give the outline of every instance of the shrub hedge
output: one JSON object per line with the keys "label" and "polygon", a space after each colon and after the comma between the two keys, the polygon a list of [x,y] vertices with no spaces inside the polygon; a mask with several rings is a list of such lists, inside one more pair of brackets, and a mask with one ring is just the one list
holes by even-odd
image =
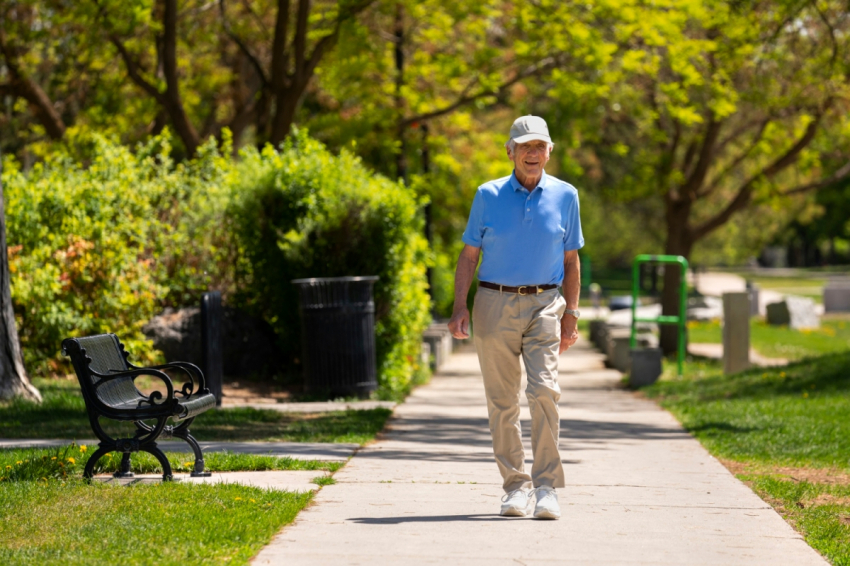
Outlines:
{"label": "shrub hedge", "polygon": [[372,173],[353,155],[345,150],[337,157],[303,132],[297,132],[277,151],[268,145],[264,150],[246,149],[238,165],[237,185],[230,215],[236,220],[240,250],[237,301],[258,314],[263,314],[275,328],[290,368],[297,368],[301,342],[296,288],[289,282],[296,278],[356,275],[376,275],[380,278],[375,287],[376,317],[376,345],[382,397],[396,397],[405,392],[418,370],[421,335],[429,321],[426,269],[429,256],[420,209],[422,205],[409,188]]}
{"label": "shrub hedge", "polygon": [[26,363],[30,372],[42,375],[56,370],[62,362],[58,349],[63,337],[113,331],[123,338],[136,359],[156,360],[159,355],[141,332],[142,326],[165,306],[195,305],[205,289],[220,288],[228,302],[265,317],[277,331],[283,358],[295,372],[300,345],[297,299],[289,280],[300,277],[347,275],[380,275],[376,293],[380,396],[393,397],[406,390],[417,371],[420,334],[429,320],[425,275],[427,253],[417,199],[409,189],[369,172],[353,155],[344,152],[336,157],[302,131],[280,149],[248,150],[233,160],[228,140],[220,150],[210,140],[193,160],[176,164],[169,158],[171,148],[167,132],[132,150],[98,135],[73,137],[25,173],[13,159],[5,159],[2,179],[5,193],[13,298]]}

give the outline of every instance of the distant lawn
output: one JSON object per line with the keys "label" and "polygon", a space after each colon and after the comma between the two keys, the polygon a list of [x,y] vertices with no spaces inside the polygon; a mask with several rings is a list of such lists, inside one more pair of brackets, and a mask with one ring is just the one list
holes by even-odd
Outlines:
{"label": "distant lawn", "polygon": [[720,362],[703,361],[687,363],[684,379],[676,379],[674,364],[669,364],[661,381],[642,390],[668,410],[715,456],[721,459],[804,535],[808,543],[835,564],[850,565],[850,477],[850,352],[806,359],[783,368],[762,368],[724,377]]}
{"label": "distant lawn", "polygon": [[[192,434],[199,440],[234,441],[263,441],[363,443],[373,440],[391,414],[391,410],[380,408],[358,411],[352,410],[310,414],[280,412],[268,409],[238,408],[226,408],[208,411],[199,416],[191,427]],[[93,437],[79,386],[75,380],[53,379],[35,379],[34,383],[42,394],[44,401],[40,404],[17,400],[0,404],[0,438],[62,438],[73,439]],[[131,424],[103,421],[111,433],[130,433],[133,429]]]}
{"label": "distant lawn", "polygon": [[82,565],[118,563],[132,565],[179,565],[205,563],[245,564],[311,501],[313,492],[295,493],[270,490],[233,484],[201,485],[170,483],[124,487],[77,481],[51,481],[0,482],[0,564],[7,566],[42,564]]}
{"label": "distant lawn", "polygon": [[[784,358],[794,361],[807,357],[839,352],[850,351],[850,320],[840,319],[826,319],[822,321],[822,328],[815,330],[796,331],[784,326],[773,326],[766,324],[761,318],[753,318],[750,325],[751,344],[761,355],[772,358]],[[722,343],[722,332],[720,323],[716,321],[700,322],[688,322],[689,341],[695,343]]]}
{"label": "distant lawn", "polygon": [[756,276],[745,275],[745,277],[758,285],[761,289],[770,290],[786,294],[796,295],[808,297],[813,299],[818,303],[822,303],[823,288],[826,283],[826,278],[788,277]]}

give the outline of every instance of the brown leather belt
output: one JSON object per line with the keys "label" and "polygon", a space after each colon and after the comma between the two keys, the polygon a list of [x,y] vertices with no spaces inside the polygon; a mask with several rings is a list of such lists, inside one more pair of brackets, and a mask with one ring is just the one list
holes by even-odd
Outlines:
{"label": "brown leather belt", "polygon": [[554,284],[540,285],[506,286],[488,282],[486,281],[479,281],[479,286],[482,287],[508,293],[516,293],[520,295],[533,295],[541,293],[544,291],[554,289],[559,286]]}

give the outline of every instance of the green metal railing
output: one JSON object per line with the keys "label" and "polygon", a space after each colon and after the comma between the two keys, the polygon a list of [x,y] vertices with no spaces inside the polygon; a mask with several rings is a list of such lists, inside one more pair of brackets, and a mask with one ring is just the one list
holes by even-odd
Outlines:
{"label": "green metal railing", "polygon": [[[682,377],[685,352],[685,330],[687,311],[687,285],[686,276],[689,262],[683,256],[665,255],[655,255],[643,254],[635,257],[632,272],[633,283],[632,288],[632,315],[630,345],[631,350],[636,347],[636,330],[638,322],[644,322],[662,324],[676,324],[678,328],[678,374]],[[665,316],[638,318],[636,314],[640,288],[640,265],[645,263],[660,264],[679,264],[681,268],[680,286],[679,290],[680,302],[679,314],[675,316]]]}

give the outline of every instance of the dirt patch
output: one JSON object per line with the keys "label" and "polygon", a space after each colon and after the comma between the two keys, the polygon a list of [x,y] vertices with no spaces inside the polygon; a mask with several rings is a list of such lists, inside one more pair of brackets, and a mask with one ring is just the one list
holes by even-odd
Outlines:
{"label": "dirt patch", "polygon": [[850,485],[850,473],[833,468],[809,468],[778,466],[773,466],[757,463],[744,463],[730,460],[720,459],[721,463],[732,473],[736,475],[749,475],[753,474],[776,475],[786,477],[796,482],[801,482],[805,481],[813,484],[844,485]]}
{"label": "dirt patch", "polygon": [[292,401],[294,395],[292,391],[283,388],[278,385],[271,383],[261,382],[241,381],[243,382],[232,382],[223,384],[223,390],[222,405],[225,406],[240,403],[269,403],[269,404]]}

